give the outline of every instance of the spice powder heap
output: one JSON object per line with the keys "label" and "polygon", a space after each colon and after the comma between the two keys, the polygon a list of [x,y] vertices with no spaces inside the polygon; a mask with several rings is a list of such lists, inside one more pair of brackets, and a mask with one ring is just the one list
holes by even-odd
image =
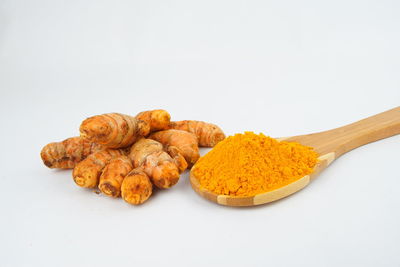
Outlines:
{"label": "spice powder heap", "polygon": [[218,194],[236,196],[252,196],[279,188],[295,181],[311,173],[318,160],[318,154],[310,147],[305,146],[295,142],[291,142],[279,141],[261,134],[257,135],[252,132],[246,132],[243,134],[238,134],[229,137],[219,143],[209,152],[198,161],[194,170],[194,174],[197,178],[201,187]]}

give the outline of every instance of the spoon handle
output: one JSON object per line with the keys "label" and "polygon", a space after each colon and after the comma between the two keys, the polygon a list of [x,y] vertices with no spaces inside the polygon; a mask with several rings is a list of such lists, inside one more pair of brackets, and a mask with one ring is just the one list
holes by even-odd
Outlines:
{"label": "spoon handle", "polygon": [[312,134],[293,137],[288,139],[288,141],[297,141],[305,145],[313,146],[320,155],[323,155],[334,152],[333,157],[334,159],[347,152],[360,146],[395,135],[400,134],[400,106],[367,118],[345,126],[322,132]]}

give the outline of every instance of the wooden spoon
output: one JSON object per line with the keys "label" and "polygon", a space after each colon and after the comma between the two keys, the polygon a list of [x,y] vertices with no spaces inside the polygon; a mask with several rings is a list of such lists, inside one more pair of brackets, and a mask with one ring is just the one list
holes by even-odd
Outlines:
{"label": "wooden spoon", "polygon": [[382,113],[367,118],[345,126],[322,132],[284,138],[278,138],[278,140],[293,141],[298,142],[304,145],[313,147],[320,156],[319,161],[310,175],[307,175],[294,182],[280,188],[253,196],[243,197],[223,195],[218,195],[201,187],[197,179],[194,174],[195,164],[190,174],[190,179],[192,187],[198,194],[207,199],[222,205],[235,206],[251,206],[258,205],[274,201],[283,198],[296,192],[302,189],[322,171],[341,155],[353,149],[366,144],[395,135],[400,133],[400,106]]}

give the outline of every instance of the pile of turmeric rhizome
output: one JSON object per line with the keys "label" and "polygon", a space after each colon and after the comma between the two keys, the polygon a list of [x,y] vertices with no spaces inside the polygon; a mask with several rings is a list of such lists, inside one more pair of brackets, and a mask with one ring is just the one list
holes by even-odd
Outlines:
{"label": "pile of turmeric rhizome", "polygon": [[[312,172],[317,160],[317,154],[310,148],[297,143],[281,142],[265,136],[247,132],[226,138],[222,130],[214,124],[194,120],[170,121],[170,114],[164,110],[152,110],[139,113],[135,117],[117,113],[111,113],[90,117],[81,123],[79,137],[72,137],[60,142],[50,143],[42,149],[41,156],[45,165],[51,168],[73,169],[73,179],[78,186],[89,188],[97,188],[107,196],[121,197],[130,204],[141,204],[151,196],[154,186],[161,189],[170,188],[178,182],[181,173],[192,166],[197,162],[194,172],[202,187],[217,194],[236,196],[249,196],[269,191],[294,181]],[[200,159],[199,147],[215,147]]]}
{"label": "pile of turmeric rhizome", "polygon": [[94,188],[98,187],[101,192],[108,196],[117,197],[121,196],[127,202],[131,204],[140,204],[144,202],[152,195],[153,185],[162,189],[170,188],[178,182],[181,173],[196,162],[200,156],[198,146],[212,147],[225,138],[224,132],[216,125],[199,121],[170,121],[170,114],[164,110],[152,110],[139,113],[135,117],[117,113],[110,113],[91,117],[83,121],[80,126],[80,136],[69,138],[61,142],[50,143],[42,149],[41,156],[44,164],[50,168],[59,168],[68,169],[73,168],[73,179],[78,186],[89,188]]}

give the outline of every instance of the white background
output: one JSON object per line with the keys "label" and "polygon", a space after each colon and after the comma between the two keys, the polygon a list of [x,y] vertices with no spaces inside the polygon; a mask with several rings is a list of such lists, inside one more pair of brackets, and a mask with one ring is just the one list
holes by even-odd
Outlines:
{"label": "white background", "polygon": [[168,109],[175,120],[196,119],[217,123],[229,134],[250,130],[276,137],[309,133],[337,127],[397,106],[400,102],[400,1],[214,1],[127,1],[41,1],[0,0],[0,93],[1,139],[0,248],[1,266],[312,266],[400,266],[400,176],[399,171],[400,135],[359,148],[341,157],[304,190],[278,202],[253,208],[232,208],[220,206],[202,199],[191,190],[186,172],[172,189],[158,192],[142,206],[131,206],[118,199],[112,199],[78,187],[72,181],[70,171],[49,170],[42,163],[38,153],[46,143],[77,135],[80,122],[88,116],[110,112],[133,113],[154,108]]}

